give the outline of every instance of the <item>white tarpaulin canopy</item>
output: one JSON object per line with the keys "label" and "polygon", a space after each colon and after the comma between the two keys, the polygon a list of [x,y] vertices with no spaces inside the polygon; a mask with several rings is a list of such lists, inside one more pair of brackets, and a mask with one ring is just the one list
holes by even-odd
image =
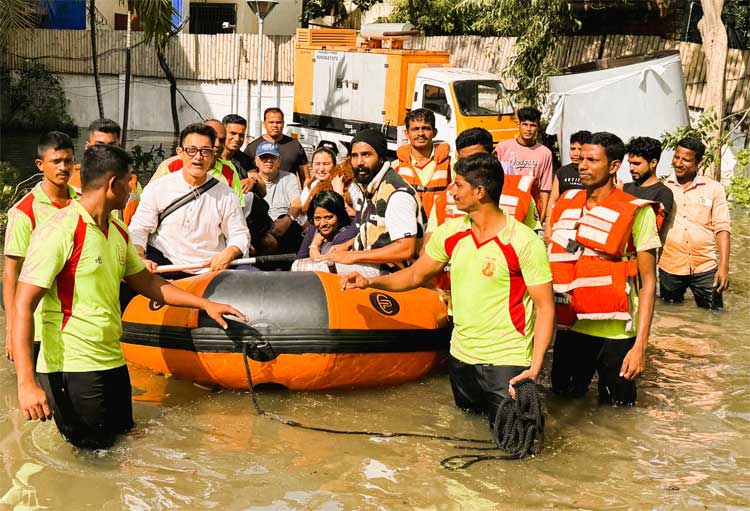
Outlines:
{"label": "white tarpaulin canopy", "polygon": [[[646,136],[660,139],[663,133],[689,124],[684,82],[679,53],[672,51],[649,56],[641,56],[602,60],[570,68],[567,74],[550,77],[550,103],[552,107],[552,116],[546,133],[558,135],[563,163],[570,163],[567,149],[570,135],[578,130],[599,131],[609,131],[619,136],[626,143],[631,137]],[[664,151],[657,170],[658,175],[670,174],[672,151]],[[625,182],[631,181],[626,160],[617,175]]]}

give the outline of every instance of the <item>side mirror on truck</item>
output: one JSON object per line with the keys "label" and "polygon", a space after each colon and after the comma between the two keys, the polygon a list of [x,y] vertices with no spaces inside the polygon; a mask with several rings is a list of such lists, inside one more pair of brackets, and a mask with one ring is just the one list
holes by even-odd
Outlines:
{"label": "side mirror on truck", "polygon": [[446,120],[450,121],[452,116],[452,113],[451,108],[449,104],[446,103],[440,106],[440,114],[446,117]]}

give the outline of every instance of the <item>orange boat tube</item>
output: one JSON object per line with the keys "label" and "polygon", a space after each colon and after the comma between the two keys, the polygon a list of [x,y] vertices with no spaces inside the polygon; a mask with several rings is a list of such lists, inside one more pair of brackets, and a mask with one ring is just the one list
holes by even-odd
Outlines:
{"label": "orange boat tube", "polygon": [[230,327],[225,331],[202,311],[161,305],[140,296],[132,300],[123,314],[122,348],[128,361],[168,375],[202,384],[238,389],[246,388],[248,383],[243,358],[246,352],[254,384],[273,383],[295,390],[366,387],[401,383],[419,378],[443,363],[449,344],[450,332],[445,301],[437,291],[422,288],[400,294],[373,290],[341,290],[338,276],[324,273],[302,272],[255,272],[230,270],[219,273],[210,273],[174,282],[180,287],[197,295],[233,305],[249,318],[247,324],[228,321]]}

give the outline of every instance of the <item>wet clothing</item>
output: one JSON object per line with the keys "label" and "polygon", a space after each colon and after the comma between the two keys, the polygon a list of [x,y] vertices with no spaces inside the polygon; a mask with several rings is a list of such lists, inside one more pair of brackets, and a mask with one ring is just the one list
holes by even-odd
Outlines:
{"label": "wet clothing", "polygon": [[639,198],[660,203],[663,209],[665,221],[663,222],[659,231],[661,237],[664,238],[669,221],[670,214],[673,208],[673,194],[669,187],[660,182],[645,187],[641,186],[634,182],[624,184],[623,190],[627,193]]}
{"label": "wet clothing", "polygon": [[[280,168],[291,173],[296,176],[299,174],[299,168],[308,164],[308,157],[302,145],[295,139],[283,134],[281,139],[275,142],[280,153]],[[258,168],[255,160],[257,148],[262,142],[267,140],[263,135],[251,142],[245,147],[244,152],[250,159],[252,163],[248,171]]]}
{"label": "wet clothing", "polygon": [[40,385],[45,392],[57,427],[66,440],[77,447],[87,449],[105,449],[111,447],[117,436],[130,430],[134,425],[132,412],[131,385],[127,367],[123,365],[114,369],[82,372],[55,372],[38,374],[37,378]]}
{"label": "wet clothing", "polygon": [[507,226],[494,237],[479,244],[471,230],[471,222],[468,216],[450,220],[437,229],[426,246],[425,253],[436,262],[451,264],[450,277],[454,325],[450,351],[452,356],[465,363],[528,367],[531,363],[535,318],[533,306],[527,287],[545,284],[553,280],[544,245],[536,233],[504,212]]}
{"label": "wet clothing", "polygon": [[493,420],[497,409],[505,398],[509,397],[508,389],[510,380],[528,368],[527,366],[518,366],[482,364],[468,364],[450,355],[447,363],[451,386],[456,406],[462,409],[476,413],[485,413]]}
{"label": "wet clothing", "polygon": [[102,232],[86,209],[74,200],[71,206],[60,211],[34,233],[19,280],[48,290],[42,299],[43,343],[36,370],[41,373],[99,371],[123,366],[125,361],[119,341],[122,331],[119,298],[120,281],[145,269],[145,265],[135,251],[124,223],[110,216],[107,232]]}
{"label": "wet clothing", "polygon": [[578,173],[578,164],[571,163],[558,168],[554,175],[558,178],[559,194],[561,195],[568,190],[575,189],[584,189]]}
{"label": "wet clothing", "polygon": [[730,232],[730,216],[724,188],[721,184],[705,176],[697,176],[687,188],[683,188],[676,180],[676,176],[671,176],[665,182],[674,195],[674,210],[658,267],[665,272],[674,275],[692,275],[716,269],[718,265],[716,235],[723,231]]}
{"label": "wet clothing", "polygon": [[659,268],[659,280],[660,296],[663,301],[670,303],[683,303],[686,289],[690,288],[697,306],[708,309],[717,310],[723,308],[723,301],[722,294],[717,292],[714,283],[714,279],[717,272],[716,268],[705,272],[697,273],[690,275],[672,275]]}
{"label": "wet clothing", "polygon": [[585,395],[592,380],[594,373],[598,373],[598,386],[599,402],[605,404],[634,405],[636,401],[636,383],[619,376],[624,358],[635,342],[635,337],[615,340],[587,335],[575,332],[558,330],[554,345],[551,379],[553,392],[570,397],[581,397]]}

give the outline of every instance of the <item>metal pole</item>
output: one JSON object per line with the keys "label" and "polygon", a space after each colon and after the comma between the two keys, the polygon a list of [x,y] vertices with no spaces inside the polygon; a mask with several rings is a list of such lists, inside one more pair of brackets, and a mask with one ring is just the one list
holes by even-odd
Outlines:
{"label": "metal pole", "polygon": [[237,27],[235,22],[233,37],[232,50],[231,54],[232,70],[231,96],[230,103],[230,113],[236,113],[235,104],[236,99],[235,84],[237,79],[236,58],[236,39]]}
{"label": "metal pole", "polygon": [[263,18],[259,14],[258,19],[259,26],[258,29],[258,42],[257,75],[257,82],[256,115],[257,113],[256,124],[257,135],[259,138],[262,134],[262,78],[263,68]]}

